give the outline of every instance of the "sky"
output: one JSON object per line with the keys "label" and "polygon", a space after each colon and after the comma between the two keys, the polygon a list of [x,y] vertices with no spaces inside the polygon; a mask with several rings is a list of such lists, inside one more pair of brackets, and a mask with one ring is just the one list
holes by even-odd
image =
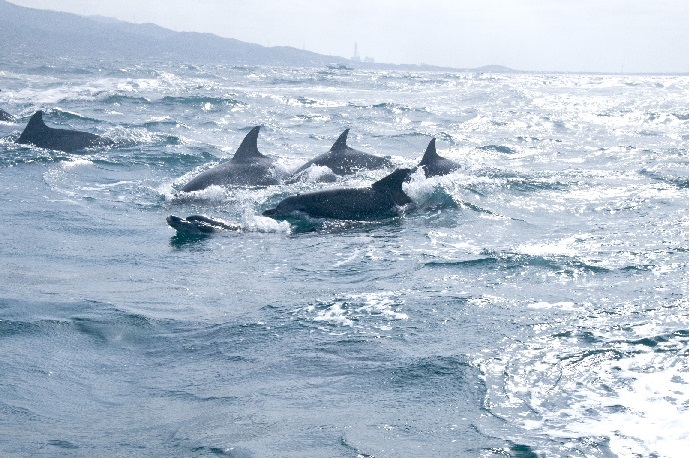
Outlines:
{"label": "sky", "polygon": [[383,63],[427,64],[459,68],[474,68],[486,65],[501,65],[520,70],[549,71],[635,73],[688,73],[689,13],[688,0],[100,0],[8,0],[18,5],[90,15],[101,15],[137,23],[153,23],[178,31],[206,32],[267,46],[290,46],[323,54],[349,58],[353,56],[356,42],[359,55]]}

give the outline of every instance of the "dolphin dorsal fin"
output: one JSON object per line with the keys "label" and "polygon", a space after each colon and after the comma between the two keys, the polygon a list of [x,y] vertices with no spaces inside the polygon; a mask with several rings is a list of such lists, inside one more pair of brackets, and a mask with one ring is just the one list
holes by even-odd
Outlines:
{"label": "dolphin dorsal fin", "polygon": [[257,144],[259,130],[261,126],[256,126],[250,130],[243,140],[232,159],[234,161],[246,161],[259,158],[264,158],[265,156],[259,152]]}
{"label": "dolphin dorsal fin", "polygon": [[406,195],[402,189],[402,184],[409,176],[411,172],[411,169],[403,168],[405,169],[398,169],[389,175],[374,183],[371,187],[376,191],[388,193],[392,195],[397,205],[404,205],[413,201]]}
{"label": "dolphin dorsal fin", "polygon": [[343,132],[338,138],[331,148],[331,151],[336,151],[343,150],[348,148],[347,143],[347,137],[349,132],[349,128],[348,128],[343,131]]}
{"label": "dolphin dorsal fin", "polygon": [[18,143],[30,143],[38,136],[44,135],[45,131],[49,129],[45,124],[42,118],[43,114],[43,111],[39,110],[32,116],[20,136],[17,140]]}
{"label": "dolphin dorsal fin", "polygon": [[435,142],[436,138],[432,138],[419,164],[420,166],[429,164],[442,157],[437,154]]}
{"label": "dolphin dorsal fin", "polygon": [[43,111],[39,110],[32,116],[26,126],[25,131],[31,131],[43,129],[47,127],[43,120]]}

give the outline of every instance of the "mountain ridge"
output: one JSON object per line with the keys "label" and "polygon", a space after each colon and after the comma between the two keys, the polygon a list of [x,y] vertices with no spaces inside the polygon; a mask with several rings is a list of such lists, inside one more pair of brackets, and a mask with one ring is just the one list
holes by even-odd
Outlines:
{"label": "mountain ridge", "polygon": [[[308,67],[321,67],[337,65],[341,67],[382,69],[468,71],[473,70],[427,65],[357,62],[338,56],[326,55],[287,46],[267,47],[209,33],[193,32],[177,32],[152,23],[137,24],[102,16],[83,16],[71,13],[31,8],[16,5],[5,0],[0,0],[0,54],[29,54],[41,57],[87,57],[109,59],[172,60],[194,63],[228,63],[238,65],[258,65]],[[514,71],[502,66],[487,66],[482,68],[500,67],[504,71]]]}

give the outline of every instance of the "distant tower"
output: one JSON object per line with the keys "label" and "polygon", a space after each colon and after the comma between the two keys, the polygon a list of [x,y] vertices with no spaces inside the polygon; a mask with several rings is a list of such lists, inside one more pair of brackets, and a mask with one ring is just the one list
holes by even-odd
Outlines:
{"label": "distant tower", "polygon": [[358,53],[358,47],[357,42],[355,42],[354,49],[354,54],[351,60],[354,61],[358,62],[360,61],[360,57]]}

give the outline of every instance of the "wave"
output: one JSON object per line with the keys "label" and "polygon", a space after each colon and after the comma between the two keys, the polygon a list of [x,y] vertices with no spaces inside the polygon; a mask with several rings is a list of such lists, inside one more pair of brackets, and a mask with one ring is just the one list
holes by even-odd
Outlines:
{"label": "wave", "polygon": [[[407,188],[403,188],[413,201],[416,209],[422,211],[432,211],[445,208],[452,209],[456,209],[460,207],[461,200],[460,193],[462,191],[454,187],[450,179],[432,180],[428,180],[415,174]],[[422,170],[418,174],[423,175]]]}
{"label": "wave", "polygon": [[135,140],[116,140],[117,144],[116,148],[110,150],[105,154],[98,154],[91,157],[94,163],[99,165],[124,167],[133,166],[161,167],[167,170],[188,170],[210,161],[217,160],[216,156],[208,152],[206,148],[196,147],[189,147],[172,155],[165,149],[159,147],[174,143],[166,143],[164,135],[161,141],[153,141],[149,143]]}
{"label": "wave", "polygon": [[49,322],[51,321],[41,323],[21,321],[16,321],[5,319],[0,321],[0,338],[40,334],[44,329],[52,324],[58,324]]}
{"label": "wave", "polygon": [[682,177],[674,176],[670,174],[662,173],[651,170],[645,169],[639,171],[640,175],[668,184],[675,187],[679,189],[689,189],[689,181],[688,177]]}
{"label": "wave", "polygon": [[499,145],[488,145],[484,146],[480,146],[478,149],[484,151],[491,151],[509,155],[518,153],[516,152],[518,151],[514,149],[507,146]]}
{"label": "wave", "polygon": [[[154,120],[140,125],[133,124],[127,125],[122,125],[111,128],[105,135],[113,140],[116,144],[118,148],[125,148],[140,145],[175,146],[185,145],[184,139],[178,135],[162,132],[152,131],[146,127],[156,126],[159,122]],[[160,121],[160,125],[170,126],[168,125],[178,126],[178,123],[171,121]],[[184,150],[182,151],[176,151],[170,155],[185,154]]]}
{"label": "wave", "polygon": [[556,273],[568,275],[572,277],[582,273],[606,273],[611,271],[606,268],[590,264],[572,257],[564,256],[543,256],[513,253],[494,253],[490,251],[484,251],[484,256],[453,260],[437,260],[426,262],[424,266],[432,268],[488,268],[494,270],[506,270],[523,269],[527,267],[533,267],[545,269]]}
{"label": "wave", "polygon": [[145,97],[122,94],[111,94],[107,93],[99,97],[96,97],[101,103],[109,105],[115,105],[134,104],[138,106],[145,105],[149,105],[153,102],[151,100]]}
{"label": "wave", "polygon": [[399,114],[397,113],[415,112],[429,114],[428,108],[424,107],[414,107],[397,103],[389,102],[380,103],[365,107],[363,108],[372,108],[381,109],[388,113]]}
{"label": "wave", "polygon": [[226,97],[216,97],[210,96],[197,95],[193,96],[166,96],[156,102],[168,105],[196,106],[219,105],[234,107],[237,106],[245,106],[246,103],[234,98]]}
{"label": "wave", "polygon": [[[172,358],[179,353],[197,357],[209,357],[213,360],[252,363],[256,358],[250,354],[241,350],[256,343],[260,344],[270,339],[271,332],[264,324],[240,321],[238,322],[216,323],[195,323],[189,326],[178,326],[178,323],[172,323],[175,327],[170,329],[169,336],[175,337],[171,339],[162,338],[160,343],[151,348],[150,354],[166,358]],[[171,344],[179,347],[172,351]]]}
{"label": "wave", "polygon": [[557,190],[558,191],[567,191],[573,184],[562,181],[557,177],[550,177],[546,178],[536,177],[516,177],[514,178],[507,178],[505,184],[508,189],[520,192],[532,192]]}
{"label": "wave", "polygon": [[58,108],[53,108],[45,111],[46,114],[45,119],[51,127],[60,128],[63,127],[54,125],[53,122],[85,121],[92,123],[100,124],[108,122],[101,119],[87,116],[74,112]]}
{"label": "wave", "polygon": [[[0,321],[0,338],[35,335],[41,335],[45,337],[63,336],[77,333],[99,342],[120,343],[126,341],[133,343],[149,341],[153,330],[158,328],[162,324],[151,318],[140,314],[119,309],[111,304],[94,301],[69,302],[62,304],[45,304],[37,302],[23,301],[15,301],[8,303],[0,304],[7,318]],[[17,309],[24,308],[43,310],[44,315],[28,316]],[[45,316],[45,310],[53,310],[52,316]]]}
{"label": "wave", "polygon": [[418,388],[427,386],[432,387],[442,382],[447,388],[450,384],[450,390],[457,393],[473,389],[475,398],[480,399],[484,396],[485,387],[481,384],[476,382],[480,379],[478,368],[470,363],[469,359],[465,356],[433,356],[421,358],[414,358],[403,365],[394,365],[386,370],[387,373],[385,377],[393,388],[409,389],[414,386]]}
{"label": "wave", "polygon": [[14,143],[19,135],[14,135],[0,139],[0,167],[8,167],[24,164],[40,163],[47,164],[65,161],[69,161],[82,157],[89,157],[96,163],[106,165],[134,165],[138,164],[176,166],[196,166],[200,163],[218,159],[214,155],[208,152],[209,148],[199,147],[189,147],[171,154],[159,147],[164,146],[176,146],[181,145],[185,142],[179,137],[162,133],[155,133],[145,130],[135,129],[117,128],[103,134],[115,142],[113,146],[106,148],[88,148],[70,153]]}
{"label": "wave", "polygon": [[304,234],[317,232],[324,234],[342,234],[350,232],[365,232],[384,227],[390,230],[400,225],[402,215],[378,220],[341,220],[322,218],[315,218],[304,215],[298,216],[286,219],[285,223],[289,224],[291,234]]}
{"label": "wave", "polygon": [[468,183],[468,189],[472,190],[482,196],[490,195],[500,189],[505,189],[522,193],[531,193],[543,191],[567,191],[575,185],[579,185],[582,183],[579,177],[563,173],[547,173],[536,171],[528,173],[490,167],[491,168],[477,169],[472,171],[473,175],[470,178],[473,182]]}
{"label": "wave", "polygon": [[689,336],[689,332],[688,329],[681,329],[671,332],[657,335],[634,340],[623,341],[633,345],[641,345],[645,347],[654,348],[656,352],[677,352],[678,350],[677,343],[681,343],[686,342]]}
{"label": "wave", "polygon": [[422,213],[427,215],[444,209],[469,210],[480,214],[498,217],[503,217],[491,210],[475,203],[466,196],[467,192],[484,197],[486,196],[467,183],[467,177],[463,171],[458,171],[442,177],[424,178],[422,170],[413,174],[409,186],[403,188],[413,201],[414,205],[410,214]]}
{"label": "wave", "polygon": [[396,292],[382,292],[380,293],[367,293],[339,295],[328,300],[314,302],[295,312],[303,325],[310,328],[315,326],[323,331],[330,333],[337,332],[350,337],[354,335],[379,335],[390,331],[395,327],[396,322],[408,320],[408,316],[402,309],[403,303]]}
{"label": "wave", "polygon": [[116,344],[119,346],[126,344],[131,344],[135,345],[149,342],[151,338],[152,332],[156,327],[150,318],[138,314],[128,313],[113,310],[115,316],[97,317],[74,317],[70,323],[70,327],[92,340],[105,344]]}
{"label": "wave", "polygon": [[[683,328],[682,316],[677,317],[669,330],[664,330],[659,314],[674,315],[674,307],[664,303],[653,311],[643,297],[640,304],[586,304],[569,303],[560,310],[550,310],[543,317],[549,321],[534,327],[535,336],[526,341],[511,343],[496,356],[481,363],[488,387],[486,403],[491,414],[506,421],[512,426],[511,439],[531,443],[524,438],[542,437],[538,451],[549,456],[571,456],[574,449],[586,455],[600,453],[603,446],[611,455],[676,456],[669,452],[685,441],[688,431],[678,416],[688,409],[684,387],[687,382],[687,356],[688,330]],[[685,300],[674,304],[678,311],[684,308]],[[554,331],[566,323],[569,329]]]}
{"label": "wave", "polygon": [[0,140],[0,167],[11,167],[26,164],[48,164],[68,160],[75,156],[73,156],[67,153],[39,148],[28,145],[21,145],[14,142],[15,138],[4,138]]}
{"label": "wave", "polygon": [[76,65],[71,65],[75,62],[70,60],[68,65],[63,65],[57,66],[58,65],[45,64],[29,68],[26,71],[31,74],[38,75],[48,75],[52,76],[57,73],[61,74],[82,75],[89,75],[97,73],[99,71],[98,67],[87,68]]}
{"label": "wave", "polygon": [[182,127],[188,129],[189,131],[190,127],[184,124],[169,116],[157,116],[143,123],[143,127],[148,129],[152,129],[160,127],[164,128],[175,127]]}

